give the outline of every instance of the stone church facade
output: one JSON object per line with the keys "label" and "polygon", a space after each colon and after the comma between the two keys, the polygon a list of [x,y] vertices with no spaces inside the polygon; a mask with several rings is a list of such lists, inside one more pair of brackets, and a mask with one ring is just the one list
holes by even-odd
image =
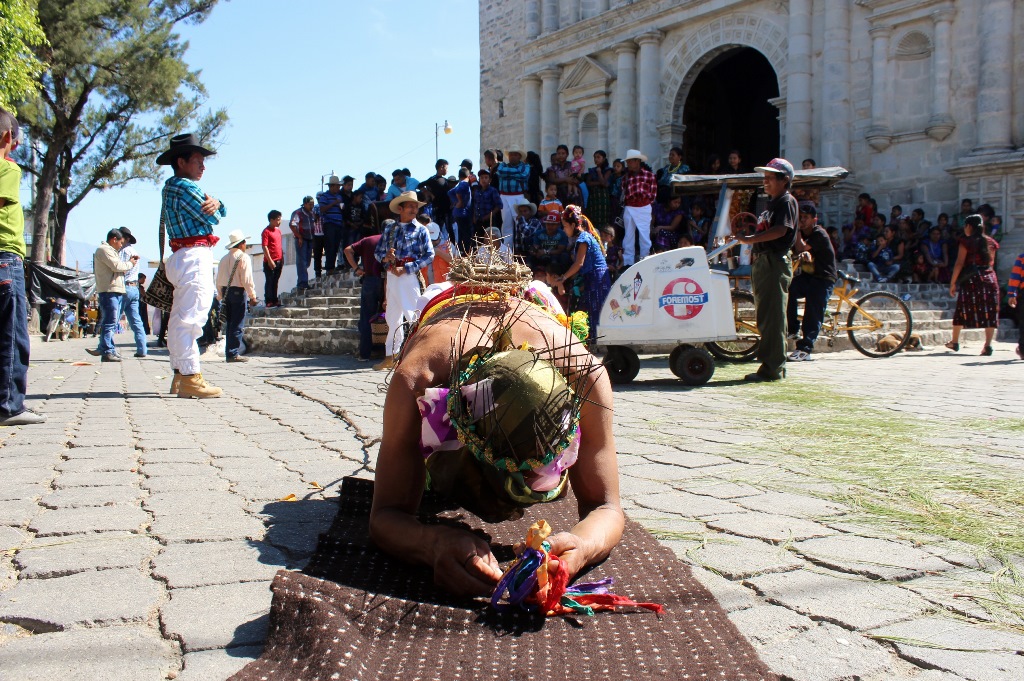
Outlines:
{"label": "stone church facade", "polygon": [[1016,253],[1024,244],[1024,39],[1024,3],[1017,0],[480,0],[482,148],[522,145],[539,152],[545,164],[557,144],[582,144],[588,152],[605,148],[613,159],[636,147],[649,156],[652,167],[664,165],[669,148],[680,145],[693,171],[703,170],[707,155],[739,149],[748,169],[780,153],[798,165],[805,158],[815,158],[819,166],[841,165],[852,171],[849,180],[821,197],[829,225],[850,219],[858,192],[871,192],[883,211],[898,203],[907,211],[920,206],[933,221],[939,212],[957,212],[961,197],[992,204],[1008,231],[1004,245]]}

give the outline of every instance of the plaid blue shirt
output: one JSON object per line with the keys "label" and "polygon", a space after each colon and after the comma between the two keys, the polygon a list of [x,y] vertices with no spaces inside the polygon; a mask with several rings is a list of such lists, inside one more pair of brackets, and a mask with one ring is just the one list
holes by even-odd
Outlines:
{"label": "plaid blue shirt", "polygon": [[499,192],[492,186],[488,186],[486,190],[479,188],[473,192],[473,196],[472,203],[474,211],[474,218],[478,221],[484,220],[497,208],[501,207],[501,200]]}
{"label": "plaid blue shirt", "polygon": [[498,191],[502,194],[522,194],[526,191],[530,173],[530,166],[525,163],[521,162],[517,165],[512,165],[504,163],[498,164],[497,171],[497,185]]}
{"label": "plaid blue shirt", "polygon": [[226,217],[226,208],[222,201],[216,214],[208,215],[202,212],[202,204],[207,196],[195,182],[185,178],[172,176],[165,183],[162,193],[162,211],[169,240],[210,235],[213,233],[213,226],[218,224],[221,218]]}
{"label": "plaid blue shirt", "polygon": [[374,254],[377,261],[383,263],[390,248],[394,248],[396,257],[399,262],[408,258],[414,259],[404,264],[405,271],[410,274],[429,265],[434,260],[434,252],[426,226],[414,221],[410,223],[395,223],[386,228],[375,250]]}

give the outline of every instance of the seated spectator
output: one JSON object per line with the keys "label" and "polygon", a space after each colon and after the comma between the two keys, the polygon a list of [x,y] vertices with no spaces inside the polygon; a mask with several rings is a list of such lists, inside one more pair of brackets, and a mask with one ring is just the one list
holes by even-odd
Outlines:
{"label": "seated spectator", "polygon": [[561,213],[557,211],[551,211],[545,217],[543,223],[544,228],[535,233],[530,250],[530,265],[535,269],[561,268],[561,272],[568,267],[569,261],[568,252],[569,240],[561,226]]}
{"label": "seated spectator", "polygon": [[529,246],[532,242],[534,234],[543,229],[542,222],[536,218],[537,208],[534,204],[525,198],[521,198],[515,208],[517,214],[512,227],[512,245],[514,253],[524,257],[528,255]]}
{"label": "seated spectator", "polygon": [[840,247],[837,252],[842,260],[856,260],[858,243],[853,231],[852,225],[844,225],[842,228],[842,235],[840,239]]}
{"label": "seated spectator", "polygon": [[483,235],[478,241],[478,249],[476,253],[476,262],[487,264],[491,262],[492,253],[496,253],[498,258],[502,261],[511,264],[513,256],[512,250],[503,238],[501,229],[496,227],[488,227],[484,229]]}
{"label": "seated spectator", "polygon": [[932,269],[929,265],[923,251],[918,251],[915,256],[913,265],[911,270],[913,283],[927,283],[932,281],[931,274]]}
{"label": "seated spectator", "polygon": [[890,218],[888,224],[896,225],[903,214],[903,210],[901,205],[897,204],[892,207],[890,211]]}
{"label": "seated spectator", "polygon": [[866,265],[877,283],[886,283],[898,274],[900,269],[900,264],[894,261],[896,252],[892,242],[896,240],[892,226],[887,226],[885,232],[876,239],[875,248],[871,255],[871,261]]}
{"label": "seated spectator", "polygon": [[981,215],[983,219],[983,227],[985,235],[992,237],[997,243],[1002,240],[1001,218],[995,214],[994,210],[990,204],[986,203],[978,206],[977,213]]}
{"label": "seated spectator", "polygon": [[866,267],[871,260],[873,251],[872,245],[873,241],[866,235],[862,235],[858,241],[858,242],[854,257],[855,263]]}
{"label": "seated spectator", "polygon": [[966,217],[975,213],[972,200],[968,198],[961,200],[960,211],[953,216],[952,221],[953,225],[958,229],[962,229]]}
{"label": "seated spectator", "polygon": [[654,202],[652,209],[651,229],[653,234],[652,247],[652,253],[658,253],[677,248],[677,242],[682,231],[683,221],[686,216],[685,211],[682,207],[682,196],[671,196],[667,202]]}
{"label": "seated spectator", "polygon": [[858,202],[855,214],[855,216],[861,218],[864,224],[869,225],[871,224],[875,214],[874,209],[871,203],[871,196],[867,193],[861,193],[858,197]]}
{"label": "seated spectator", "polygon": [[835,253],[840,253],[841,249],[840,246],[841,246],[839,238],[838,230],[834,226],[830,226],[826,228],[826,234],[829,236],[830,242],[832,245]]}
{"label": "seated spectator", "polygon": [[921,252],[929,269],[926,280],[928,282],[945,284],[949,282],[949,249],[948,242],[942,238],[943,230],[938,226],[934,226],[929,231],[929,238],[921,244]]}

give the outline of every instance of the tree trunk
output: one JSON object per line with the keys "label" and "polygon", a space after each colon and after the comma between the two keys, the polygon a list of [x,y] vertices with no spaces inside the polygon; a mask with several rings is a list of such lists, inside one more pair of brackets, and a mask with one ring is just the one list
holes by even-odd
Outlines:
{"label": "tree trunk", "polygon": [[47,239],[49,228],[49,217],[53,201],[53,194],[57,171],[56,158],[49,158],[53,153],[48,149],[45,159],[41,166],[41,174],[36,184],[36,194],[32,212],[33,234],[33,241],[31,255],[31,260],[36,263],[47,264],[50,255],[47,251]]}

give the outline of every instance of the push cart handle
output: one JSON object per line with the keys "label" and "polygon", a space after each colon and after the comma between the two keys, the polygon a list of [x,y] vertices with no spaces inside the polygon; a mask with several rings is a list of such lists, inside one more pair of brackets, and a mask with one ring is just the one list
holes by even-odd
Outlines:
{"label": "push cart handle", "polygon": [[740,242],[736,239],[731,239],[724,244],[708,253],[707,256],[708,261],[710,262],[719,255],[730,249]]}

